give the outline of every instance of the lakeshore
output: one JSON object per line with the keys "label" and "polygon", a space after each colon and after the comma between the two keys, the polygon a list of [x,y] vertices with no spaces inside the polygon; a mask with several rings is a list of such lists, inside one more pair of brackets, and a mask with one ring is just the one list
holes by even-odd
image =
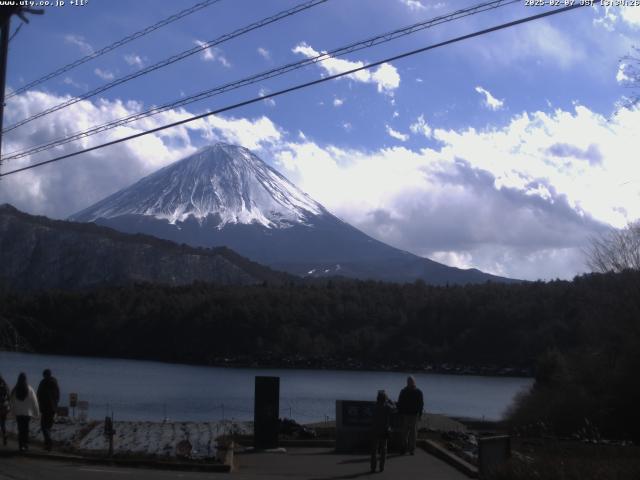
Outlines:
{"label": "lakeshore", "polygon": [[[253,443],[254,425],[252,421],[242,421],[223,420],[207,422],[186,422],[114,421],[113,455],[120,457],[161,460],[185,458],[196,461],[210,461],[217,458],[217,450],[221,440],[235,442],[237,452],[251,450]],[[51,432],[55,451],[94,457],[108,456],[109,442],[105,430],[105,422],[97,420],[84,420],[66,417],[57,417]],[[464,434],[468,429],[460,422],[442,415],[425,413],[418,423],[418,430],[424,434],[428,432],[442,432]],[[313,440],[331,444],[335,441],[335,419],[307,425],[308,430],[313,432]],[[301,436],[292,430],[287,431],[283,422],[279,436],[281,442],[310,443],[307,435]],[[42,435],[37,421],[33,421],[30,430],[30,440],[38,449],[41,445]],[[10,436],[15,438],[17,434],[16,419],[8,419],[7,430]],[[180,454],[180,442],[188,441],[190,446],[188,454]]]}
{"label": "lakeshore", "polygon": [[[77,393],[79,400],[88,401],[88,418],[98,420],[113,412],[117,420],[146,421],[184,421],[253,420],[254,379],[256,375],[271,375],[281,377],[280,416],[294,419],[299,423],[312,423],[335,417],[335,401],[340,399],[373,400],[378,389],[385,389],[393,399],[405,384],[407,372],[392,372],[298,369],[228,368],[196,366],[131,360],[46,355],[0,352],[1,373],[10,385],[21,371],[26,372],[30,382],[37,385],[43,369],[50,368],[58,379],[61,390],[61,406],[67,405],[69,393]],[[419,386],[424,391],[427,411],[451,416],[492,420],[499,420],[517,394],[531,386],[533,380],[526,378],[414,373]]]}
{"label": "lakeshore", "polygon": [[378,362],[367,362],[352,358],[343,359],[324,356],[285,355],[280,356],[268,355],[217,357],[211,360],[208,366],[235,368],[292,369],[361,371],[384,372],[405,372],[456,375],[467,375],[497,377],[501,376],[508,377],[532,378],[534,372],[532,367],[488,364],[472,365],[446,362],[438,363],[429,363],[397,362],[390,363]]}

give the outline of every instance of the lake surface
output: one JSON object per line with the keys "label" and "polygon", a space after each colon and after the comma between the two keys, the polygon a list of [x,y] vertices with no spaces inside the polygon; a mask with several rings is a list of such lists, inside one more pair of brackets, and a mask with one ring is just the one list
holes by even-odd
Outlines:
{"label": "lake surface", "polygon": [[[12,388],[20,372],[25,372],[31,385],[37,389],[43,369],[50,368],[59,382],[62,396],[60,405],[67,405],[70,392],[78,393],[79,399],[89,401],[89,418],[101,418],[112,409],[117,420],[186,420],[199,421],[224,419],[253,420],[254,376],[259,375],[280,376],[280,415],[294,418],[299,422],[309,422],[335,418],[335,399],[374,400],[378,389],[385,389],[395,401],[406,380],[407,373],[391,372],[267,369],[204,367],[143,361],[0,352],[0,373]],[[531,386],[533,380],[528,378],[484,377],[431,374],[414,374],[418,385],[424,393],[426,411],[474,418],[499,419],[518,392]]]}

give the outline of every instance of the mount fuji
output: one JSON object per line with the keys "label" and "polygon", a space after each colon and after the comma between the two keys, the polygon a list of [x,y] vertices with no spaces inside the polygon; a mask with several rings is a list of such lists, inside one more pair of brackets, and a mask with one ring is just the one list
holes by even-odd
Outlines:
{"label": "mount fuji", "polygon": [[159,170],[70,217],[74,221],[93,222],[128,233],[143,233],[197,247],[226,246],[255,261],[301,276],[323,276],[338,275],[356,278],[403,282],[421,280],[433,284],[455,283],[459,284],[511,280],[484,273],[475,269],[464,270],[447,266],[392,247],[374,239],[339,219],[250,151],[240,146],[217,143]]}

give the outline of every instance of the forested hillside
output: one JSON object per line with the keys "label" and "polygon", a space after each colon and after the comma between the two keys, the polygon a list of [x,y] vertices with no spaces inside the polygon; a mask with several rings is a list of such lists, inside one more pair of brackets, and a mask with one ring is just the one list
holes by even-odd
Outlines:
{"label": "forested hillside", "polygon": [[619,344],[638,330],[640,273],[627,272],[622,274],[592,275],[548,283],[492,284],[446,287],[428,286],[421,282],[402,285],[384,283],[334,280],[323,283],[277,286],[215,287],[206,284],[178,287],[143,285],[76,292],[51,292],[36,294],[1,293],[0,315],[13,326],[35,351],[51,353],[117,356],[209,364],[225,358],[278,364],[278,358],[308,358],[321,367],[323,361],[353,359],[364,366],[393,365],[420,367],[434,363],[532,367],[541,353],[556,349],[567,351],[577,347]]}

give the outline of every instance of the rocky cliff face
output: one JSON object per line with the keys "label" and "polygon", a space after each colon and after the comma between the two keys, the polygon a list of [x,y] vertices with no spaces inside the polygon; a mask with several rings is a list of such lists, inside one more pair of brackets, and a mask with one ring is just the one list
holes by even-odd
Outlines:
{"label": "rocky cliff face", "polygon": [[202,249],[189,247],[143,235],[128,235],[97,225],[52,220],[23,213],[8,205],[1,205],[0,210],[0,281],[11,288],[32,290],[47,289],[74,289],[105,285],[123,285],[138,282],[148,282],[172,285],[182,285],[200,281],[228,285],[246,285],[265,282],[278,282],[284,279],[283,275],[249,261],[226,248]]}

